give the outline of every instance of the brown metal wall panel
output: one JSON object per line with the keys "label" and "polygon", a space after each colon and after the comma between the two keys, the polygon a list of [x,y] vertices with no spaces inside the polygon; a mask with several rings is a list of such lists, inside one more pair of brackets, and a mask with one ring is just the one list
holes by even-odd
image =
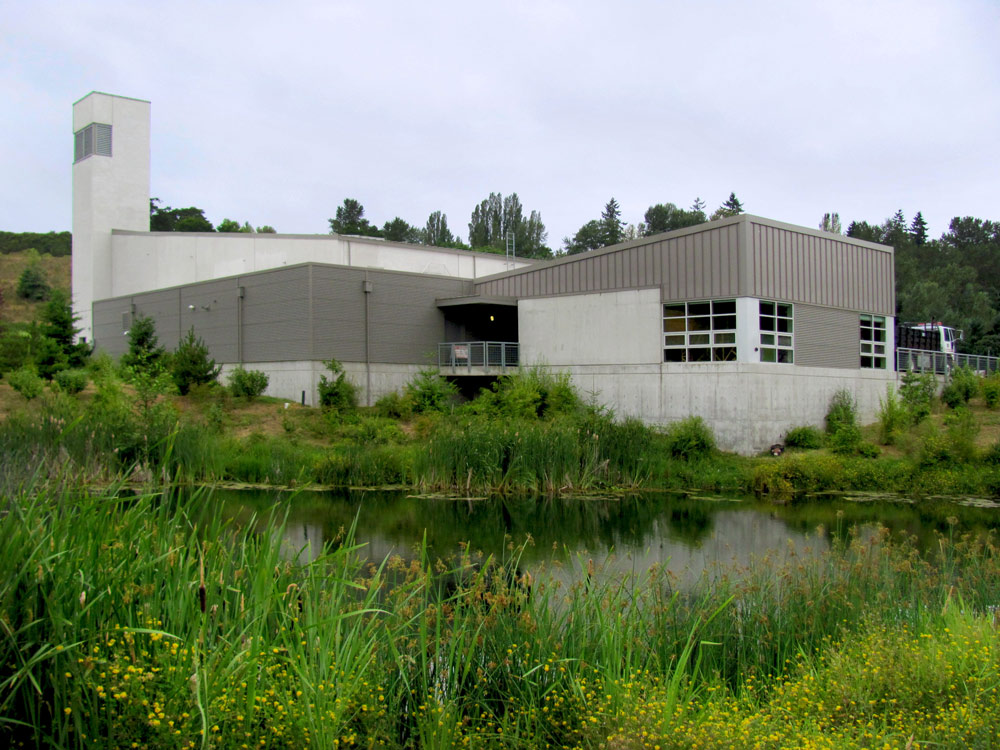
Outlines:
{"label": "brown metal wall panel", "polygon": [[853,311],[797,304],[794,307],[794,323],[795,363],[800,366],[858,369],[860,361],[859,314]]}

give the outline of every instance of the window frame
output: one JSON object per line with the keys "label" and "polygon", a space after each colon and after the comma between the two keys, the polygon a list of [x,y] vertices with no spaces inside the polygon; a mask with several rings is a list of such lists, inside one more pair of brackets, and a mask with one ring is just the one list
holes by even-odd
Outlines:
{"label": "window frame", "polygon": [[737,326],[737,307],[735,298],[665,302],[661,304],[662,330],[661,345],[664,363],[710,363],[738,361]]}
{"label": "window frame", "polygon": [[861,369],[878,369],[885,370],[888,366],[888,353],[887,322],[885,316],[861,313],[859,317],[859,334],[860,354],[859,365]]}
{"label": "window frame", "polygon": [[758,303],[758,340],[759,362],[769,364],[794,364],[794,303],[760,299]]}

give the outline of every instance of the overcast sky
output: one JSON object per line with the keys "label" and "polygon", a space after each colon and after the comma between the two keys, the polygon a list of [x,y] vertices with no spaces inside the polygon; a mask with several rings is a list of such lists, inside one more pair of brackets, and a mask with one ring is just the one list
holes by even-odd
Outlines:
{"label": "overcast sky", "polygon": [[1000,220],[1000,3],[995,0],[909,0],[630,2],[336,2],[60,2],[0,0],[0,231],[47,231],[71,228],[72,102],[95,90],[152,101],[152,194],[171,207],[200,206],[214,224],[226,217],[293,233],[323,233],[344,197],[357,198],[378,226],[397,215],[421,227],[432,210],[446,212],[451,230],[467,239],[470,212],[489,192],[518,193],[526,210],[540,211],[554,250],[615,196],[627,223],[638,223],[651,203],[672,202],[686,208],[699,196],[712,211],[734,190],[749,213],[814,227],[826,211],[878,223],[901,208],[908,222],[919,209],[939,237],[955,214]]}

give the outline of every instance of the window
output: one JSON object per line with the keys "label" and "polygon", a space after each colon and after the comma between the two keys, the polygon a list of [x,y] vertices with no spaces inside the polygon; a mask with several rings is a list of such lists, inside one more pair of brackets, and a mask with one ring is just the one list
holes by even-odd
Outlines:
{"label": "window", "polygon": [[862,314],[860,318],[860,368],[886,369],[886,317]]}
{"label": "window", "polygon": [[793,304],[761,300],[759,304],[760,354],[760,362],[793,363],[794,359],[793,334]]}
{"label": "window", "polygon": [[76,132],[74,138],[74,163],[94,154],[112,157],[112,126],[107,124],[93,123]]}
{"label": "window", "polygon": [[667,303],[663,305],[663,341],[665,362],[706,362],[737,361],[736,334],[736,300],[719,300],[712,301]]}

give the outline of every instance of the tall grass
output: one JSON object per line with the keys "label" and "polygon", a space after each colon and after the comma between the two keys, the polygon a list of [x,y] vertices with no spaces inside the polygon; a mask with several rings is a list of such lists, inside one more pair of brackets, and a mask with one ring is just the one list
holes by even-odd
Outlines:
{"label": "tall grass", "polygon": [[[502,559],[482,559],[466,549],[443,561],[431,557],[425,547],[408,560],[393,557],[374,566],[361,562],[350,536],[319,554],[299,555],[281,545],[282,517],[271,518],[273,533],[228,525],[210,497],[42,491],[6,494],[0,528],[0,732],[11,746],[60,747],[127,746],[171,747],[436,746],[459,744],[595,746],[622,732],[637,743],[643,730],[669,737],[712,701],[776,701],[825,654],[836,655],[843,671],[862,669],[875,632],[944,634],[954,624],[948,602],[958,603],[974,632],[1000,597],[1000,556],[991,538],[941,536],[933,559],[922,559],[910,542],[883,534],[851,535],[831,552],[755,562],[745,569],[711,572],[692,588],[680,590],[666,566],[611,577],[584,558],[556,559],[552,575],[527,575],[513,544]],[[876,700],[891,700],[896,690],[929,688],[920,705],[936,709],[951,699],[929,675],[913,677],[902,662],[882,665],[899,671],[878,683]],[[960,648],[951,648],[942,659],[955,676],[969,673]],[[969,706],[981,715],[996,714],[997,698],[986,691]],[[793,720],[807,708],[784,704]]]}

